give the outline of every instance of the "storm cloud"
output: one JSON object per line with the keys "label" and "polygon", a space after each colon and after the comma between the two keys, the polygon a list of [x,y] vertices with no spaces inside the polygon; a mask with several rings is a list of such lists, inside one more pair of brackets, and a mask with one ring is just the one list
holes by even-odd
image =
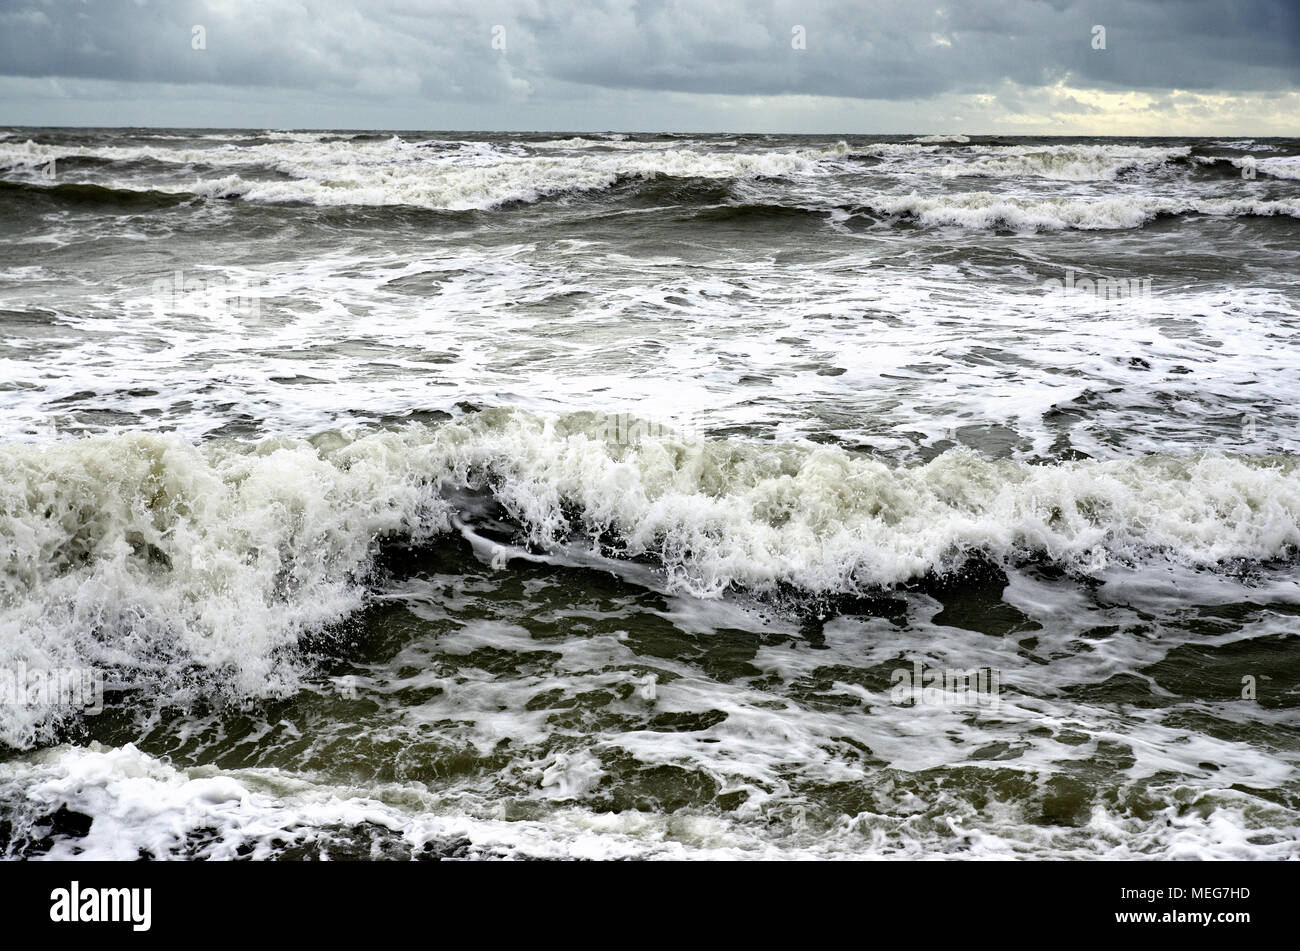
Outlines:
{"label": "storm cloud", "polygon": [[864,131],[919,130],[940,123],[1000,132],[1048,120],[1060,131],[1090,131],[1108,116],[1224,131],[1235,123],[1282,135],[1293,124],[1300,80],[1300,6],[1291,0],[1106,0],[1099,2],[1004,0],[970,3],[749,0],[486,0],[266,3],[253,0],[11,0],[0,5],[0,122],[28,123],[527,128],[749,127],[803,131],[848,122]]}

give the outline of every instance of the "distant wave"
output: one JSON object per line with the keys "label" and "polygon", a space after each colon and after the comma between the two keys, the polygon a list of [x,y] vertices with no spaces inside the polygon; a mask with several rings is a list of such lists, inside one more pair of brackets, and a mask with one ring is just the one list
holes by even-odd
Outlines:
{"label": "distant wave", "polygon": [[90,184],[57,183],[43,184],[0,180],[0,201],[7,197],[29,200],[42,200],[57,204],[93,208],[107,208],[118,207],[126,210],[137,211],[176,205],[196,196],[150,189],[138,189]]}
{"label": "distant wave", "polygon": [[1243,139],[1239,140],[1218,140],[1213,143],[1214,147],[1229,148],[1245,151],[1258,151],[1265,152],[1278,150],[1277,146],[1265,143],[1258,143],[1252,139]]}
{"label": "distant wave", "polygon": [[[258,147],[231,151],[187,150],[172,158],[195,162],[270,167],[288,176],[277,180],[250,178],[238,172],[218,178],[198,178],[183,185],[165,181],[153,186],[156,190],[218,198],[240,198],[251,201],[324,205],[407,205],[437,210],[484,210],[564,194],[607,190],[630,179],[758,179],[812,172],[820,165],[839,161],[849,152],[844,142],[817,149],[739,153],[713,153],[683,149],[569,157],[520,157],[482,143],[457,143],[448,155],[443,143],[396,144],[391,141],[382,144],[368,143],[343,152],[315,144],[292,143],[269,152]],[[0,148],[0,160],[30,168],[75,153],[28,143],[10,152]],[[156,159],[163,150],[148,147],[121,150],[123,160]],[[113,188],[130,189],[133,184],[115,181]]]}
{"label": "distant wave", "polygon": [[536,149],[578,150],[583,149],[601,149],[634,151],[639,150],[662,150],[677,147],[681,143],[675,140],[659,141],[630,140],[628,136],[577,136],[568,138],[527,143],[528,147]]}
{"label": "distant wave", "polygon": [[[1034,180],[1104,184],[1140,173],[1183,184],[1193,172],[1208,182],[1252,169],[1259,177],[1276,182],[1300,180],[1300,157],[1204,154],[1204,146],[1144,146],[1125,144],[976,145],[917,141],[742,151],[735,140],[709,144],[667,137],[647,141],[594,135],[529,143],[387,136],[328,137],[317,133],[283,133],[278,137],[193,148],[156,145],[57,146],[30,141],[0,141],[0,169],[8,169],[14,188],[45,187],[44,198],[71,204],[127,203],[130,192],[154,196],[140,202],[161,202],[160,195],[317,206],[404,207],[446,212],[485,211],[579,195],[594,200],[661,193],[675,203],[727,203],[750,210],[706,211],[704,217],[748,216],[763,205],[784,216],[790,207],[902,217],[922,224],[1022,230],[1135,228],[1158,217],[1179,214],[1249,216],[1294,215],[1295,201],[1286,198],[1214,197],[1195,191],[1167,197],[1150,194],[1110,198],[1087,191],[1077,198],[1043,198],[1022,191],[944,193],[944,181],[981,178],[1033,186]],[[923,194],[891,195],[888,188],[863,200],[864,179],[901,175],[938,181]],[[665,183],[704,181],[734,183],[737,194],[719,197],[708,189],[672,197]],[[51,162],[59,169],[57,186],[40,180]]]}
{"label": "distant wave", "polygon": [[1016,146],[999,147],[995,154],[967,160],[956,160],[939,168],[939,173],[947,177],[964,176],[1006,178],[1034,177],[1070,181],[1112,180],[1122,173],[1133,169],[1150,168],[1187,159],[1191,152],[1189,147],[1169,149],[1165,148],[1108,145]]}
{"label": "distant wave", "polygon": [[1257,159],[1252,156],[1196,156],[1195,161],[1201,165],[1212,166],[1222,163],[1239,170],[1254,170],[1256,174],[1287,180],[1300,180],[1300,156],[1282,156]]}
{"label": "distant wave", "polygon": [[976,229],[1002,229],[1025,231],[1076,230],[1108,230],[1137,228],[1159,217],[1191,214],[1222,217],[1279,216],[1300,217],[1300,201],[1211,198],[1168,198],[1144,197],[1097,199],[1038,199],[1011,197],[990,192],[975,192],[949,195],[876,196],[866,201],[855,211],[906,218],[926,226],[953,226]]}
{"label": "distant wave", "polygon": [[991,192],[971,192],[943,195],[873,195],[856,202],[821,204],[737,196],[728,176],[674,175],[663,172],[619,173],[605,172],[582,175],[478,175],[467,172],[445,178],[437,188],[342,190],[311,182],[276,180],[251,180],[233,176],[165,190],[83,184],[46,185],[0,181],[0,202],[8,198],[90,209],[99,208],[137,212],[197,200],[236,199],[262,203],[304,204],[337,209],[405,209],[441,212],[490,210],[576,194],[613,201],[633,196],[640,200],[681,206],[700,221],[713,221],[804,218],[842,221],[863,217],[885,222],[905,222],[924,227],[958,227],[967,229],[1029,231],[1136,229],[1165,216],[1196,215],[1214,217],[1300,217],[1300,201],[1251,199],[1146,197],[1082,199],[1013,197]]}

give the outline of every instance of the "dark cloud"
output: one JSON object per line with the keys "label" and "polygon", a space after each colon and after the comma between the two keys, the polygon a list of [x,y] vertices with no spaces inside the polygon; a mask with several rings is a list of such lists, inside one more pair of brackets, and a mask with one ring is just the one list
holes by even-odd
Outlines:
{"label": "dark cloud", "polygon": [[[1276,92],[1300,88],[1300,4],[1293,0],[1160,0],[929,2],[922,0],[547,0],[432,0],[323,0],[294,4],[231,0],[9,0],[0,4],[0,76],[304,91],[343,97],[415,96],[440,101],[490,102],[530,96],[536,101],[571,100],[584,90],[770,96],[793,94],[907,101],[1016,85],[1031,88],[1057,84],[1104,89]],[[1092,26],[1106,29],[1106,50],[1092,49]],[[206,50],[192,49],[193,27],[205,28]],[[503,27],[504,51],[492,48],[493,27]],[[795,26],[806,36],[806,49],[792,48]]]}

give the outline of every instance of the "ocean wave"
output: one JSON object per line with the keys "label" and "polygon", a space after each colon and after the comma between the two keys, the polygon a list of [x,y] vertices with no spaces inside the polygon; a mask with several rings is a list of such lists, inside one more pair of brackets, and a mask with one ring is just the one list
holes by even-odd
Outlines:
{"label": "ocean wave", "polygon": [[41,184],[0,180],[0,199],[7,197],[49,201],[56,204],[98,208],[122,208],[129,211],[137,211],[165,207],[180,203],[192,196],[155,190],[112,187],[93,184],[65,184],[61,183]]}
{"label": "ocean wave", "polygon": [[[1040,820],[1053,787],[1050,782],[995,782],[997,762],[975,781],[981,790],[997,789],[973,802],[948,775],[935,781],[948,788],[932,790],[895,772],[876,777],[873,786],[886,790],[861,813],[815,837],[784,827],[801,802],[718,815],[691,811],[599,811],[570,803],[538,804],[529,816],[507,818],[488,803],[435,793],[422,783],[351,784],[276,768],[184,768],[129,744],[117,747],[93,743],[83,747],[61,746],[0,765],[0,798],[9,832],[0,842],[0,855],[7,859],[129,861],[157,859],[261,860],[309,855],[337,858],[721,859],[992,859],[1295,859],[1300,851],[1292,829],[1294,818],[1286,807],[1237,787],[1199,793],[1189,809],[1186,786],[1148,791],[1139,811],[1119,800],[1097,805],[1079,828]],[[51,830],[51,817],[60,813],[89,819],[82,835]],[[917,822],[918,792],[934,796],[925,813],[945,821]]]}
{"label": "ocean wave", "polygon": [[527,155],[521,147],[508,143],[434,139],[408,141],[396,135],[323,138],[315,134],[269,138],[260,136],[233,142],[220,137],[215,144],[198,148],[155,145],[105,145],[79,146],[39,143],[32,140],[0,145],[0,168],[29,169],[76,159],[104,161],[128,168],[144,163],[179,167],[209,167],[220,168],[271,167],[290,175],[323,177],[332,171],[414,165],[488,164]]}
{"label": "ocean wave", "polygon": [[1160,217],[1192,214],[1225,217],[1300,216],[1300,201],[1214,198],[1187,198],[1139,197],[1086,200],[1058,198],[1046,199],[1020,198],[989,192],[931,196],[913,193],[905,196],[877,196],[863,203],[858,209],[881,215],[904,217],[924,226],[953,226],[975,229],[1004,229],[1024,231],[1134,229]]}
{"label": "ocean wave", "polygon": [[579,150],[588,149],[660,151],[679,147],[681,143],[675,140],[657,141],[630,140],[627,136],[616,137],[602,136],[576,136],[570,138],[527,143],[529,147],[536,149]]}
{"label": "ocean wave", "polygon": [[921,144],[966,144],[970,142],[970,138],[962,134],[936,134],[916,137],[911,142]]}
{"label": "ocean wave", "polygon": [[1257,159],[1253,156],[1197,156],[1195,160],[1199,165],[1212,166],[1222,162],[1241,170],[1253,170],[1258,174],[1286,180],[1300,180],[1300,156],[1282,156]]}
{"label": "ocean wave", "polygon": [[[527,157],[479,143],[407,142],[394,139],[383,143],[364,143],[347,149],[290,143],[268,149],[260,146],[230,150],[186,150],[173,154],[170,160],[204,165],[270,168],[288,177],[277,180],[249,177],[238,171],[219,177],[200,177],[181,183],[171,180],[149,186],[156,191],[273,203],[299,202],[317,205],[404,205],[446,211],[482,210],[564,194],[607,190],[628,179],[760,179],[812,172],[841,159],[849,152],[844,142],[817,149],[743,153],[712,153],[685,149],[624,152],[563,157]],[[27,143],[8,151],[0,149],[0,163],[29,170],[68,155],[99,154],[91,150],[69,150]],[[120,149],[122,161],[154,160],[167,149]],[[113,182],[112,187],[123,190],[138,186],[131,182]]]}
{"label": "ocean wave", "polygon": [[1217,140],[1211,144],[1217,147],[1228,148],[1244,151],[1278,151],[1278,146],[1265,143],[1258,143],[1252,139],[1242,139],[1240,140]]}
{"label": "ocean wave", "polygon": [[[547,159],[436,169],[377,169],[334,179],[245,177],[238,174],[145,186],[134,181],[46,185],[36,182],[3,182],[7,193],[79,205],[163,206],[193,198],[234,199],[271,204],[305,204],[323,207],[397,207],[452,212],[487,210],[567,196],[610,194],[629,184],[637,194],[688,204],[726,202],[730,195],[710,187],[691,193],[691,185],[758,181],[804,172],[838,152],[784,153],[724,156],[672,153],[610,157],[611,161],[589,162]],[[853,202],[832,194],[785,201],[746,191],[743,207],[702,210],[704,217],[752,216],[765,210],[778,217],[791,214],[892,216],[924,225],[1029,231],[1134,229],[1163,216],[1192,215],[1231,217],[1300,216],[1300,202],[1280,199],[1139,196],[1123,198],[1037,198],[992,192],[882,194]],[[1262,173],[1282,178],[1300,177],[1296,164],[1257,164]]]}
{"label": "ocean wave", "polygon": [[[456,813],[414,783],[387,790],[333,785],[280,770],[180,769],[129,744],[116,748],[93,744],[87,747],[60,747],[27,762],[0,763],[0,805],[4,805],[8,833],[0,841],[0,856],[8,859],[134,861],[146,856],[156,859],[261,860],[285,857],[301,850],[333,857],[414,859],[446,856],[456,858],[740,858],[770,852],[755,835],[734,834],[721,844],[702,834],[695,843],[682,841],[682,829],[667,830],[672,818],[649,816],[633,810],[626,816],[591,817],[555,809],[544,819],[506,821]],[[49,835],[48,816],[61,810],[93,820],[84,836]],[[697,819],[699,826],[723,825]]]}
{"label": "ocean wave", "polygon": [[[813,597],[859,593],[959,570],[973,557],[1007,563],[1031,558],[1086,572],[1100,560],[1132,564],[1155,558],[1208,569],[1229,561],[1285,558],[1300,542],[1300,468],[1295,457],[1166,456],[1034,466],[953,450],[922,466],[895,466],[833,447],[710,439],[647,429],[644,438],[618,440],[610,418],[586,412],[554,418],[501,408],[445,422],[354,434],[326,433],[309,440],[217,441],[196,446],[175,435],[135,433],[0,448],[0,666],[107,669],[111,684],[176,700],[214,691],[254,697],[292,689],[301,677],[297,650],[307,638],[362,608],[380,543],[424,544],[464,526],[458,501],[466,491],[487,492],[518,530],[512,545],[475,542],[498,568],[530,552],[585,551],[603,561],[646,561],[667,590],[713,599],[734,588],[757,593],[795,589]],[[0,737],[17,746],[49,738],[58,725],[57,709],[8,705],[0,710]]]}
{"label": "ocean wave", "polygon": [[1136,169],[1149,169],[1187,159],[1191,153],[1191,148],[1165,148],[1110,145],[1055,145],[1049,146],[999,146],[992,154],[967,160],[955,160],[937,169],[943,177],[1041,178],[1066,181],[1112,180],[1124,172]]}
{"label": "ocean wave", "polygon": [[855,146],[849,154],[850,158],[865,158],[904,159],[912,158],[921,155],[938,154],[941,150],[939,145],[913,142],[911,143],[875,143],[863,146]]}

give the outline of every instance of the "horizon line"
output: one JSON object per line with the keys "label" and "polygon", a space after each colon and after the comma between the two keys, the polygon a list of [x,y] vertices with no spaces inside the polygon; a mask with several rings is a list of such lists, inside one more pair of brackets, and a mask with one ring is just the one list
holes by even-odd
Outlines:
{"label": "horizon line", "polygon": [[390,132],[394,133],[421,132],[516,135],[585,135],[760,136],[812,137],[829,136],[890,138],[959,135],[971,138],[1025,138],[1164,139],[1222,138],[1237,136],[1255,139],[1300,139],[1300,130],[1293,135],[1264,135],[1247,132],[1213,133],[1165,133],[1110,135],[1079,133],[1009,133],[957,131],[857,132],[838,131],[800,132],[713,130],[708,131],[603,129],[486,129],[419,127],[278,126],[124,125],[61,124],[55,125],[8,124],[0,123],[0,128],[42,130],[70,129],[120,131],[143,129],[150,130],[260,132]]}

